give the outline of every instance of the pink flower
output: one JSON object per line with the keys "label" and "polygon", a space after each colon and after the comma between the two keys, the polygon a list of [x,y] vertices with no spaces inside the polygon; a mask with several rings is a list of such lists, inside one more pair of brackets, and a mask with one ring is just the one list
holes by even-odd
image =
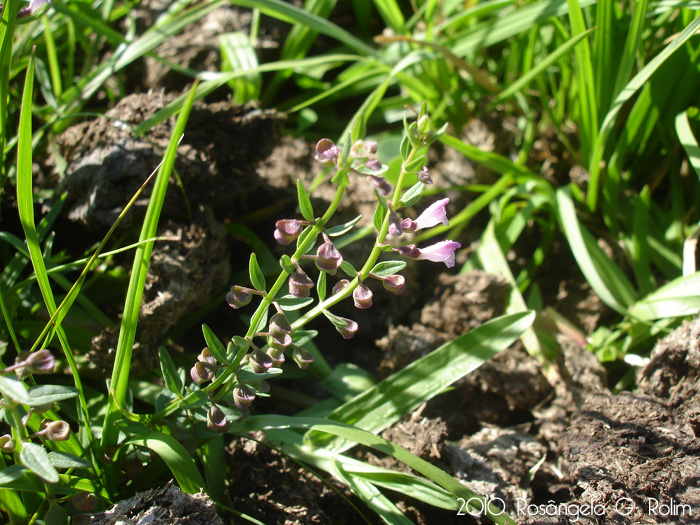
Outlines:
{"label": "pink flower", "polygon": [[460,243],[452,241],[442,241],[433,245],[420,249],[413,244],[401,247],[396,250],[402,255],[408,257],[420,260],[428,260],[434,262],[444,262],[448,268],[452,268],[455,264],[455,257],[454,252],[461,247]]}
{"label": "pink flower", "polygon": [[402,224],[403,228],[408,231],[416,231],[422,229],[429,228],[441,223],[445,225],[450,225],[446,215],[446,206],[449,202],[449,198],[445,198],[437,201],[428,207],[416,220],[408,219],[403,219]]}
{"label": "pink flower", "polygon": [[28,8],[29,12],[33,15],[37,11],[44,5],[49,3],[49,1],[47,0],[30,0]]}
{"label": "pink flower", "polygon": [[452,268],[455,264],[455,257],[454,252],[462,246],[459,242],[449,241],[442,241],[425,248],[419,249],[420,253],[418,257],[419,260],[428,260],[434,262],[444,262],[448,268]]}

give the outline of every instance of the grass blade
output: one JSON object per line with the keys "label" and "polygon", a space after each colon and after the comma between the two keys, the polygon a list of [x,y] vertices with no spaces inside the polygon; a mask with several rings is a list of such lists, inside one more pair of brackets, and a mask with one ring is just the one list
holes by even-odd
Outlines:
{"label": "grass blade", "polygon": [[[534,313],[526,312],[497,318],[445,344],[342,405],[327,417],[332,420],[344,422],[372,432],[379,432],[465,375],[477,368],[484,362],[512,344],[534,321]],[[310,444],[341,452],[353,445],[349,442],[325,435],[310,434],[307,439]]]}
{"label": "grass blade", "polygon": [[143,437],[137,437],[127,440],[123,446],[129,445],[142,446],[150,449],[163,459],[173,474],[178,484],[183,491],[189,494],[196,494],[202,489],[207,489],[203,479],[192,458],[185,448],[174,437],[155,431]]}
{"label": "grass blade", "polygon": [[[153,243],[149,242],[137,247],[127,293],[117,347],[110,387],[115,393],[110,399],[103,426],[102,448],[116,443],[119,431],[113,424],[120,416],[119,406],[124,404],[128,383],[131,361],[132,347],[135,339],[136,329]],[[183,133],[196,92],[196,83],[190,91],[188,100],[181,112],[172,133],[171,139],[155,181],[154,187],[142,226],[140,241],[155,237],[169,179],[173,169],[179,141]]]}
{"label": "grass blade", "polygon": [[615,310],[624,315],[627,308],[636,302],[636,294],[633,287],[624,274],[605,254],[598,246],[594,238],[583,228],[578,219],[569,187],[557,190],[557,201],[559,209],[559,221],[577,262],[588,282],[604,303]]}
{"label": "grass blade", "polygon": [[618,115],[624,103],[628,101],[649,79],[654,73],[666,60],[695,34],[700,26],[700,16],[692,21],[686,28],[641,70],[631,80],[617,96],[600,127],[590,159],[589,166],[590,182],[587,197],[587,204],[591,211],[596,211],[601,175],[601,164],[607,139],[614,127]]}
{"label": "grass blade", "polygon": [[700,147],[691,129],[687,111],[678,115],[675,120],[675,126],[678,137],[688,157],[690,163],[699,178],[700,176]]}
{"label": "grass blade", "polygon": [[[251,431],[259,430],[293,428],[306,429],[310,431],[327,433],[336,436],[344,441],[350,441],[367,446],[375,450],[388,454],[409,466],[419,473],[425,476],[457,497],[467,500],[474,498],[483,504],[486,509],[486,514],[494,523],[516,525],[512,519],[501,513],[501,509],[494,506],[459,482],[442,470],[415,456],[402,447],[362,429],[341,422],[317,418],[296,417],[276,415],[251,416],[235,423],[231,430],[239,434]],[[455,499],[455,511],[459,506],[459,502]]]}
{"label": "grass blade", "polygon": [[630,315],[644,321],[650,321],[658,319],[691,315],[697,315],[700,311],[700,271],[691,275],[680,277],[668,283],[635,304],[630,310]]}

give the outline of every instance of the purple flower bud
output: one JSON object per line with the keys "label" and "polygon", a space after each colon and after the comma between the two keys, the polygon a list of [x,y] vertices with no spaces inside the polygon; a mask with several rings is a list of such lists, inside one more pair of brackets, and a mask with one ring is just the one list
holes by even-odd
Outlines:
{"label": "purple flower bud", "polygon": [[233,400],[235,405],[239,408],[248,408],[252,403],[256,397],[254,393],[246,384],[241,384],[233,389]]}
{"label": "purple flower bud", "polygon": [[366,309],[372,306],[372,302],[373,294],[371,290],[367,287],[361,284],[353,291],[353,296],[354,306],[359,309]]}
{"label": "purple flower bud", "polygon": [[97,501],[96,496],[92,493],[84,492],[80,492],[72,497],[71,501],[74,506],[79,510],[83,512],[90,512],[95,509]]}
{"label": "purple flower bud", "polygon": [[314,358],[312,354],[300,347],[294,347],[293,354],[293,359],[300,369],[307,369],[309,365],[313,362]]}
{"label": "purple flower bud", "polygon": [[50,350],[45,349],[30,353],[25,358],[25,365],[27,366],[29,374],[33,373],[40,374],[48,374],[53,373],[55,365],[55,359]]}
{"label": "purple flower bud", "polygon": [[223,433],[227,430],[230,425],[224,413],[218,406],[214,405],[209,410],[207,414],[207,427],[212,430]]}
{"label": "purple flower bud", "polygon": [[287,245],[296,240],[302,231],[303,225],[301,221],[293,219],[278,220],[275,225],[274,237],[280,244]]}
{"label": "purple flower bud", "polygon": [[211,352],[208,347],[202,350],[198,356],[198,361],[203,363],[207,363],[213,366],[217,365],[217,361]]}
{"label": "purple flower bud", "polygon": [[415,230],[418,230],[431,227],[441,223],[448,226],[449,222],[446,215],[446,206],[449,202],[450,198],[446,198],[437,201],[431,205],[415,220],[416,226]]}
{"label": "purple flower bud", "polygon": [[0,451],[7,453],[12,453],[15,449],[15,443],[10,434],[6,434],[1,436],[0,437]]}
{"label": "purple flower bud", "polygon": [[448,268],[452,268],[455,264],[455,257],[454,252],[461,247],[460,243],[452,241],[442,241],[435,244],[419,250],[419,255],[417,258],[421,260],[428,260],[434,262],[444,262]]}
{"label": "purple flower bud", "polygon": [[391,185],[388,183],[384,177],[373,175],[367,175],[369,181],[371,185],[377,189],[381,195],[385,197],[391,193],[392,189]]}
{"label": "purple flower bud", "polygon": [[427,114],[420,117],[417,122],[418,131],[421,135],[425,135],[430,131],[431,127],[431,122],[430,118]]}
{"label": "purple flower bud", "polygon": [[324,164],[329,164],[334,163],[337,161],[339,154],[338,150],[334,142],[329,139],[323,139],[319,140],[316,146],[316,152],[315,159]]}
{"label": "purple flower bud", "polygon": [[273,359],[260,349],[255,349],[250,355],[250,362],[253,372],[258,373],[263,373],[273,366]]}
{"label": "purple flower bud", "polygon": [[232,308],[237,309],[247,305],[251,302],[252,298],[252,291],[245,287],[234,285],[226,295],[226,299],[228,303]]}
{"label": "purple flower bud", "polygon": [[394,211],[390,206],[389,223],[388,233],[393,236],[397,237],[402,235],[403,231],[402,222],[400,218]]}
{"label": "purple flower bud", "polygon": [[426,166],[424,166],[418,173],[418,177],[419,181],[424,183],[425,184],[432,184],[433,182],[430,176],[430,172]]}
{"label": "purple flower bud", "polygon": [[334,325],[343,338],[347,340],[351,339],[357,331],[359,327],[355,321],[345,318],[340,317],[336,317],[336,320],[342,322],[337,324],[334,323]]}
{"label": "purple flower bud", "polygon": [[70,427],[67,422],[60,420],[56,421],[48,420],[44,420],[40,426],[44,430],[46,438],[51,441],[65,441],[69,439],[70,435]]}
{"label": "purple flower bud", "polygon": [[283,352],[283,348],[278,348],[274,346],[270,346],[266,351],[267,355],[271,358],[274,367],[278,367],[282,365],[285,361],[285,357]]}
{"label": "purple flower bud", "polygon": [[269,325],[269,331],[270,335],[269,340],[270,345],[278,349],[282,349],[288,346],[292,343],[292,339],[291,334],[292,330],[291,325],[286,317],[283,313],[279,312],[272,316]]}
{"label": "purple flower bud", "polygon": [[377,159],[373,158],[368,160],[365,163],[365,167],[374,171],[376,171],[381,170],[382,166],[381,162]]}
{"label": "purple flower bud", "polygon": [[335,286],[332,289],[332,294],[334,295],[341,291],[348,285],[349,285],[349,280],[345,279],[341,279],[341,280],[337,282]]}
{"label": "purple flower bud", "polygon": [[377,153],[378,145],[376,141],[365,141],[363,145],[364,149],[369,153],[371,154],[375,154]]}
{"label": "purple flower bud", "polygon": [[383,279],[383,285],[386,290],[397,295],[401,295],[405,289],[405,280],[404,276],[400,275],[391,275]]}
{"label": "purple flower bud", "polygon": [[304,298],[309,297],[311,288],[314,286],[314,282],[303,272],[300,270],[296,270],[291,276],[288,283],[290,294],[300,298]]}
{"label": "purple flower bud", "polygon": [[334,245],[329,240],[320,245],[317,251],[316,265],[319,270],[324,271],[331,275],[335,275],[338,269],[341,265],[343,261],[343,257]]}
{"label": "purple flower bud", "polygon": [[201,384],[210,380],[213,378],[214,374],[213,368],[211,364],[199,361],[191,368],[190,372],[190,376],[195,383]]}

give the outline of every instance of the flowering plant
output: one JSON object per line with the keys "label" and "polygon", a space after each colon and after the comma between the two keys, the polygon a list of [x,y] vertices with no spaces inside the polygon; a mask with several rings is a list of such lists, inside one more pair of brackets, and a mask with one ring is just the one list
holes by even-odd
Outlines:
{"label": "flowering plant", "polygon": [[[399,295],[405,290],[405,278],[399,273],[407,266],[404,260],[379,261],[381,255],[395,253],[402,257],[444,263],[449,269],[455,265],[455,254],[461,243],[447,240],[420,249],[414,244],[391,243],[406,234],[441,224],[449,225],[446,208],[450,200],[445,198],[432,203],[416,218],[400,218],[399,213],[417,203],[425,186],[432,183],[426,163],[426,148],[440,136],[444,130],[432,131],[429,117],[423,109],[414,123],[405,122],[405,131],[400,150],[402,163],[396,184],[392,187],[383,175],[387,169],[378,158],[376,142],[363,139],[363,123],[359,121],[341,149],[325,137],[317,142],[315,159],[335,171],[331,180],[336,186],[335,197],[324,214],[318,217],[313,209],[310,198],[301,181],[297,184],[300,218],[284,218],[276,222],[273,238],[284,247],[296,243],[294,253],[280,258],[281,273],[269,288],[255,255],[251,255],[249,266],[250,286],[234,284],[225,298],[233,309],[247,307],[256,295],[261,300],[252,315],[249,328],[244,336],[235,336],[227,349],[205,326],[205,336],[208,345],[189,372],[193,381],[210,393],[211,408],[207,421],[209,429],[226,430],[226,412],[235,419],[247,415],[253,400],[269,388],[265,380],[281,372],[280,366],[290,356],[300,368],[306,368],[315,357],[302,346],[312,336],[302,328],[314,318],[324,315],[344,339],[351,339],[360,328],[358,321],[334,315],[330,309],[351,296],[356,309],[372,308],[374,294],[369,285],[371,281],[380,281],[386,291]],[[342,199],[346,188],[356,176],[373,187],[377,200],[374,222],[377,237],[364,263],[357,267],[345,259],[333,240],[353,228],[357,220],[330,227],[330,222]],[[287,316],[287,312],[311,307],[293,322]],[[308,274],[314,269],[304,263],[312,261],[318,275],[315,282]],[[339,272],[345,274],[328,291],[329,278],[338,277]],[[408,189],[403,188],[411,175],[418,181]],[[177,402],[164,409],[166,413],[176,406]]]}

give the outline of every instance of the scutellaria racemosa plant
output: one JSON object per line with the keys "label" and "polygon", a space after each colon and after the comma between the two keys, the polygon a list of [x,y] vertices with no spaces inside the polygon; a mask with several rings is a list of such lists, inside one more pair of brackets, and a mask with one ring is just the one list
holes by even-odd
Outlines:
{"label": "scutellaria racemosa plant", "polygon": [[[322,216],[316,216],[310,198],[300,180],[297,184],[300,217],[280,219],[276,222],[273,234],[275,240],[284,246],[295,245],[294,253],[280,258],[281,272],[272,285],[268,286],[255,254],[251,254],[249,266],[250,286],[234,285],[225,297],[229,305],[237,310],[248,306],[256,298],[260,299],[245,336],[234,336],[227,349],[205,326],[207,345],[189,372],[196,388],[206,390],[211,403],[206,423],[211,430],[228,429],[227,412],[235,418],[246,415],[255,398],[269,388],[265,380],[281,372],[280,366],[290,357],[300,368],[307,368],[314,356],[302,346],[314,334],[304,329],[305,324],[323,314],[344,339],[351,339],[360,328],[358,322],[332,313],[333,306],[350,297],[356,309],[372,308],[374,294],[369,283],[380,281],[386,291],[399,295],[405,290],[405,278],[399,273],[407,266],[404,260],[379,260],[382,254],[398,254],[400,259],[409,258],[444,263],[449,269],[455,265],[455,252],[461,245],[448,239],[426,247],[401,242],[409,233],[441,224],[449,225],[446,210],[449,199],[445,198],[432,203],[417,218],[401,217],[401,212],[419,202],[424,186],[432,183],[427,166],[427,149],[445,130],[432,131],[430,118],[423,107],[415,122],[404,121],[404,135],[400,147],[401,167],[394,187],[383,176],[387,169],[377,156],[377,142],[364,139],[363,123],[360,118],[342,147],[325,138],[317,141],[315,159],[332,170],[331,183],[337,187],[334,198]],[[330,223],[342,200],[347,186],[352,183],[364,183],[372,185],[377,201],[373,222],[376,232],[374,244],[361,267],[357,267],[343,256],[333,239],[350,231],[360,218],[331,227]],[[287,312],[309,308],[292,322],[287,316]],[[404,188],[409,179],[417,180],[409,189]]]}

